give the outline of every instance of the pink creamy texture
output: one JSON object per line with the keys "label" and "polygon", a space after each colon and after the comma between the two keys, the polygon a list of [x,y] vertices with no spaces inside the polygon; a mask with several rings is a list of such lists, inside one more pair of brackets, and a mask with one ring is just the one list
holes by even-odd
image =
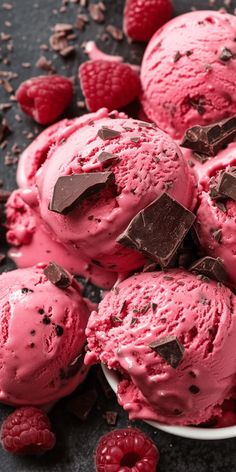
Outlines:
{"label": "pink creamy texture", "polygon": [[[90,351],[86,355],[85,362],[89,364],[101,361],[112,369],[118,370],[122,375],[118,390],[118,401],[128,412],[131,419],[136,418],[154,420],[170,424],[198,424],[206,421],[213,416],[221,416],[221,404],[230,394],[235,384],[236,360],[235,344],[236,330],[236,299],[229,289],[212,281],[205,283],[192,274],[178,269],[174,269],[167,272],[142,273],[127,279],[105,296],[99,307],[98,313],[92,312],[86,332]],[[161,356],[149,347],[149,343],[171,335],[176,336],[185,348],[183,360],[176,369],[172,368]],[[151,303],[155,304],[153,310]]]}
{"label": "pink creamy texture", "polygon": [[[133,217],[142,209],[158,197],[166,189],[179,202],[192,210],[195,202],[195,181],[179,149],[170,138],[155,127],[132,119],[123,118],[117,119],[105,118],[98,120],[94,120],[88,125],[71,133],[66,140],[52,148],[43,166],[38,172],[36,178],[36,184],[38,188],[41,218],[48,227],[54,238],[65,246],[77,256],[88,258],[95,264],[109,270],[124,273],[140,267],[144,261],[141,255],[118,244],[116,240],[125,229]],[[54,186],[59,176],[91,172],[100,172],[108,169],[113,172],[115,177],[115,187],[104,190],[97,195],[89,197],[66,215],[61,215],[47,209],[52,198]],[[104,126],[121,133],[115,139],[103,141],[98,135],[98,131]],[[103,167],[98,158],[102,151],[110,153],[118,157],[107,167]]]}
{"label": "pink creamy texture", "polygon": [[[31,404],[32,405],[42,405],[53,402],[70,393],[82,382],[86,374],[86,368],[82,365],[79,370],[73,372],[71,366],[80,354],[85,343],[85,330],[89,314],[89,307],[80,295],[79,288],[74,280],[73,286],[65,290],[58,288],[48,281],[41,268],[34,267],[27,269],[19,269],[0,275],[1,310],[0,337],[0,401],[14,406]],[[56,332],[56,325],[63,327],[63,334],[59,337]],[[50,318],[50,324],[43,323],[44,315]]]}
{"label": "pink creamy texture", "polygon": [[[230,199],[226,200],[224,203],[226,211],[224,211],[216,205],[216,201],[211,198],[209,192],[211,185],[217,184],[219,179],[219,172],[226,170],[231,167],[236,166],[236,142],[229,145],[226,149],[218,153],[216,157],[211,159],[205,164],[202,167],[198,166],[199,186],[200,190],[197,214],[196,228],[201,246],[206,253],[215,257],[221,258],[232,283],[236,287],[236,202]],[[217,230],[221,230],[221,237],[218,243],[212,233]]]}
{"label": "pink creamy texture", "polygon": [[[181,138],[186,129],[196,124],[206,125],[236,113],[236,87],[235,83],[236,65],[236,44],[234,40],[236,36],[236,18],[232,15],[223,12],[203,11],[195,11],[175,18],[157,31],[150,41],[144,55],[141,70],[141,79],[144,91],[142,99],[142,104],[148,117],[162,129],[176,139]],[[228,48],[234,54],[234,58],[226,62],[219,59],[224,48]]]}

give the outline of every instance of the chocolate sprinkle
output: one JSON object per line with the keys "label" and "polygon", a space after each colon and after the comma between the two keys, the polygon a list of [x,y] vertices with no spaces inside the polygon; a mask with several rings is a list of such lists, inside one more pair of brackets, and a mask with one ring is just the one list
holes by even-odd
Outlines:
{"label": "chocolate sprinkle", "polygon": [[236,117],[232,117],[209,126],[204,126],[197,125],[187,130],[182,141],[181,146],[187,148],[191,149],[201,155],[205,155],[211,157],[216,155],[220,149],[231,142],[235,138],[236,134]]}
{"label": "chocolate sprinkle", "polygon": [[222,174],[222,175],[220,179],[218,189],[219,193],[235,201],[236,201],[236,174],[233,172],[227,171]]}
{"label": "chocolate sprinkle", "polygon": [[106,127],[101,127],[103,128],[99,129],[97,134],[100,138],[104,140],[108,140],[113,139],[119,137],[121,133],[120,132]]}
{"label": "chocolate sprinkle", "polygon": [[221,282],[226,282],[227,280],[227,274],[224,267],[222,260],[207,256],[203,258],[202,258],[194,263],[190,268],[189,270],[193,272],[198,274],[202,274],[214,280]]}
{"label": "chocolate sprinkle", "polygon": [[54,188],[51,203],[49,209],[52,211],[62,214],[66,214],[81,203],[85,199],[114,182],[114,174],[111,172],[98,172],[94,173],[74,174],[68,176],[63,176],[58,178]]}
{"label": "chocolate sprinkle", "polygon": [[44,270],[44,273],[51,283],[55,285],[59,288],[64,289],[68,288],[71,284],[72,282],[70,277],[68,273],[60,266],[53,262],[50,262]]}
{"label": "chocolate sprinkle", "polygon": [[121,244],[139,251],[149,258],[157,262],[164,267],[168,265],[172,259],[181,243],[195,221],[196,216],[167,194],[165,192],[151,204],[137,214],[133,219],[123,234],[116,240]]}
{"label": "chocolate sprinkle", "polygon": [[149,347],[157,352],[170,366],[174,368],[174,369],[178,367],[182,361],[184,352],[184,348],[182,344],[181,344],[176,336],[168,336],[166,337],[161,339],[153,342],[149,344]]}

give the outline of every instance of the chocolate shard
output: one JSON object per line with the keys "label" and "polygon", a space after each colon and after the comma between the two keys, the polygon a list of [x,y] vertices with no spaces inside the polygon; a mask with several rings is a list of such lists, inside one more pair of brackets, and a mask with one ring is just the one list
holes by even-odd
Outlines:
{"label": "chocolate shard", "polygon": [[94,407],[97,401],[98,395],[97,391],[95,389],[91,388],[91,389],[83,393],[79,394],[75,397],[71,399],[69,399],[67,405],[67,409],[73,414],[80,420],[82,421],[86,421],[90,413]]}
{"label": "chocolate shard", "polygon": [[50,282],[60,288],[65,289],[72,285],[72,280],[68,273],[60,266],[53,262],[51,262],[44,268],[44,273]]}
{"label": "chocolate shard", "polygon": [[235,201],[236,201],[236,176],[235,172],[227,171],[222,174],[222,175],[219,182],[218,189],[219,193]]}
{"label": "chocolate shard", "polygon": [[149,258],[160,264],[163,267],[168,266],[180,245],[193,224],[195,220],[196,216],[180,204],[166,193],[164,193],[152,203],[137,214],[133,219],[123,234],[116,240],[121,244],[130,247],[142,253]]}
{"label": "chocolate shard", "polygon": [[230,117],[230,118],[220,121],[212,125],[207,126],[203,126],[197,125],[187,130],[182,141],[181,146],[187,148],[191,149],[200,155],[205,155],[210,157],[214,157],[218,152],[221,149],[226,145],[233,141],[236,135],[236,117]]}
{"label": "chocolate shard", "polygon": [[233,52],[228,48],[226,47],[224,47],[221,52],[219,57],[221,61],[226,62],[227,62],[233,58],[234,56]]}
{"label": "chocolate shard", "polygon": [[192,265],[189,270],[195,273],[201,274],[206,276],[214,280],[221,282],[226,282],[228,278],[223,263],[220,259],[212,258],[214,257],[212,257],[207,256],[200,259],[193,264]]}
{"label": "chocolate shard", "polygon": [[99,129],[97,134],[100,138],[104,140],[108,140],[113,139],[119,137],[121,133],[119,131],[111,129],[107,127],[101,127],[103,128]]}
{"label": "chocolate shard", "polygon": [[99,153],[98,159],[104,166],[109,164],[116,159],[117,159],[117,156],[108,152],[104,152],[106,151]]}
{"label": "chocolate shard", "polygon": [[51,202],[49,208],[52,211],[62,214],[66,214],[70,211],[85,199],[109,185],[114,181],[114,174],[111,172],[98,172],[94,173],[74,174],[71,175],[59,177],[55,185]]}
{"label": "chocolate shard", "polygon": [[184,352],[184,347],[180,342],[176,336],[167,336],[167,337],[157,340],[149,344],[149,347],[157,352],[169,365],[175,369],[179,366],[183,358]]}

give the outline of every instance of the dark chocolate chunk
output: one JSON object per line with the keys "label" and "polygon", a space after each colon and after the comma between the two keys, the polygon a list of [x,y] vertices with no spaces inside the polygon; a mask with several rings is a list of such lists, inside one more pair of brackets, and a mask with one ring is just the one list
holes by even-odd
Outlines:
{"label": "dark chocolate chunk", "polygon": [[157,309],[158,305],[154,302],[153,303],[152,301],[151,306],[153,313],[155,313]]}
{"label": "dark chocolate chunk", "polygon": [[61,325],[56,325],[55,328],[56,333],[58,337],[61,337],[63,335],[64,331],[63,327],[59,326]]}
{"label": "dark chocolate chunk", "polygon": [[221,243],[222,231],[221,229],[217,229],[212,231],[212,235],[216,242],[220,243],[219,244]]}
{"label": "dark chocolate chunk", "polygon": [[111,172],[97,172],[95,173],[74,174],[72,175],[59,177],[55,185],[52,198],[49,209],[52,211],[62,214],[66,214],[88,197],[98,192],[114,181],[114,174]]}
{"label": "dark chocolate chunk", "polygon": [[61,369],[60,373],[60,377],[63,379],[69,379],[75,376],[81,369],[84,365],[84,361],[85,351],[83,351],[80,355],[75,358],[71,364],[70,363],[66,369]]}
{"label": "dark chocolate chunk", "polygon": [[207,256],[203,258],[202,258],[194,263],[189,269],[193,272],[202,274],[208,277],[217,281],[224,282],[228,281],[227,280],[227,276],[222,260]]}
{"label": "dark chocolate chunk", "polygon": [[51,322],[50,316],[49,318],[46,314],[43,318],[43,320],[42,320],[45,325],[49,325]]}
{"label": "dark chocolate chunk", "polygon": [[192,385],[189,387],[189,391],[193,394],[198,394],[200,391],[199,387],[196,386],[196,385]]}
{"label": "dark chocolate chunk", "polygon": [[138,320],[138,318],[136,317],[132,317],[130,324],[130,326],[131,326],[135,325]]}
{"label": "dark chocolate chunk", "polygon": [[95,389],[91,389],[79,395],[78,395],[74,398],[68,400],[68,402],[67,409],[76,416],[79,420],[84,421],[87,419],[89,414],[95,405],[96,401],[97,401],[98,395]]}
{"label": "dark chocolate chunk", "polygon": [[117,156],[112,154],[108,152],[103,152],[99,154],[98,159],[102,164],[106,165],[110,164],[113,160],[117,159]]}
{"label": "dark chocolate chunk", "polygon": [[219,57],[221,61],[226,62],[227,62],[233,58],[234,56],[233,52],[228,48],[226,47],[224,47],[221,52]]}
{"label": "dark chocolate chunk", "polygon": [[189,102],[190,106],[196,110],[197,110],[198,114],[200,115],[204,115],[205,111],[205,107],[204,106],[205,102],[203,98],[201,97],[191,97],[189,100]]}
{"label": "dark chocolate chunk", "polygon": [[68,273],[60,266],[53,262],[50,262],[44,270],[44,273],[51,283],[55,285],[60,288],[64,289],[68,288],[71,285],[72,281]]}
{"label": "dark chocolate chunk", "polygon": [[212,125],[202,127],[204,126],[197,125],[187,130],[182,141],[181,146],[187,148],[191,149],[201,155],[211,156],[215,156],[221,148],[230,143],[235,138],[236,134],[236,117],[232,117],[227,119],[220,121]]}
{"label": "dark chocolate chunk", "polygon": [[161,339],[153,342],[149,344],[149,347],[154,350],[170,365],[174,368],[177,368],[182,361],[184,353],[184,348],[182,344],[181,344],[176,336],[168,336],[166,337]]}
{"label": "dark chocolate chunk", "polygon": [[235,201],[236,201],[236,174],[233,172],[227,171],[222,174],[222,175],[220,179],[218,189],[219,193]]}
{"label": "dark chocolate chunk", "polygon": [[181,243],[195,221],[195,215],[188,210],[167,194],[163,193],[160,197],[136,215],[122,235],[118,238],[118,242],[123,245],[134,249],[141,252],[149,258],[157,262],[162,266],[167,266],[172,259]]}
{"label": "dark chocolate chunk", "polygon": [[119,137],[121,133],[118,131],[111,129],[107,127],[101,127],[103,128],[99,129],[97,134],[100,138],[104,140],[108,140],[113,139]]}

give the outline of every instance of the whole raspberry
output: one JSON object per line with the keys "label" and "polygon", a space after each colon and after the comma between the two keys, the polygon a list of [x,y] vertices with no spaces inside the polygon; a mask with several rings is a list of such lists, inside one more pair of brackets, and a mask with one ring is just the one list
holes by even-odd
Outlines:
{"label": "whole raspberry", "polygon": [[20,454],[40,454],[53,448],[55,444],[55,436],[51,430],[51,427],[49,419],[43,411],[34,407],[21,407],[8,416],[6,420],[3,423],[1,429],[1,441],[3,448],[9,452]]}
{"label": "whole raspberry", "polygon": [[102,437],[96,449],[96,472],[156,472],[156,468],[159,460],[159,451],[152,441],[139,430],[135,428],[130,428],[126,429],[121,429],[112,431]]}
{"label": "whole raspberry", "polygon": [[57,75],[50,76],[39,76],[27,80],[20,85],[16,92],[16,98],[24,112],[30,116],[37,122],[44,125],[55,121],[63,112],[71,102],[73,95],[73,88],[71,80],[65,77]]}
{"label": "whole raspberry", "polygon": [[88,110],[94,112],[102,107],[106,107],[111,111],[123,107],[135,99],[139,94],[141,89],[140,80],[135,71],[127,64],[104,60],[95,60],[91,61],[88,61],[82,64],[79,69],[79,75],[82,91],[85,97]]}
{"label": "whole raspberry", "polygon": [[136,41],[148,41],[156,31],[158,29],[163,25],[171,18],[173,9],[171,0],[126,0],[124,12],[123,28],[126,35]]}

